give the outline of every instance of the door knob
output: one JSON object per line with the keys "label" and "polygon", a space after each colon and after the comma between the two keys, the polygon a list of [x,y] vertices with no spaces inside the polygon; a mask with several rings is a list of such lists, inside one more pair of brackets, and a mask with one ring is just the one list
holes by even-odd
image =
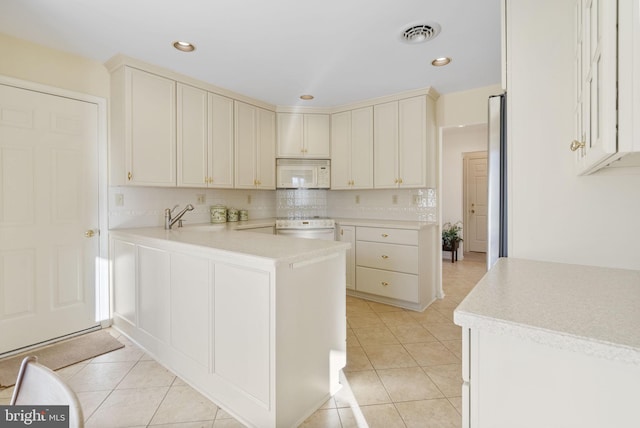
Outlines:
{"label": "door knob", "polygon": [[475,213],[475,209],[474,211],[472,208],[471,213]]}
{"label": "door knob", "polygon": [[84,235],[86,238],[90,238],[94,236],[95,234],[94,230],[90,229],[86,231],[85,231]]}

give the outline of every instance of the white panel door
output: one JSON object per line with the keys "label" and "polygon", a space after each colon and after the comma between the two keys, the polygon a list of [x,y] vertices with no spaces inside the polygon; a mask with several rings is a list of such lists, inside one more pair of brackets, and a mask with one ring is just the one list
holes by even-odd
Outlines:
{"label": "white panel door", "polygon": [[464,235],[464,243],[467,251],[482,252],[487,252],[488,230],[488,196],[487,167],[487,158],[486,156],[479,158],[471,158],[467,160],[466,187],[466,194],[467,222],[468,228]]}
{"label": "white panel door", "polygon": [[98,132],[97,128],[98,108],[95,104],[4,85],[0,85],[0,332],[0,354],[96,326],[95,286],[95,269],[98,253]]}

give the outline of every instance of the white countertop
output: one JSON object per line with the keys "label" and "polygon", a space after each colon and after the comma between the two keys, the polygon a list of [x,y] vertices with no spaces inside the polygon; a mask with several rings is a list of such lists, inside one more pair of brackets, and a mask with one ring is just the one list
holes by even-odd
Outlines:
{"label": "white countertop", "polygon": [[429,222],[412,221],[398,220],[376,219],[343,218],[334,218],[336,224],[346,226],[346,225],[355,226],[391,228],[408,229],[413,229],[418,230],[427,227],[433,227],[437,226],[437,223]]}
{"label": "white countertop", "polygon": [[349,248],[350,244],[342,242],[288,237],[239,230],[249,227],[273,226],[273,220],[252,220],[245,222],[213,224],[196,224],[170,230],[159,227],[120,229],[111,229],[110,233],[112,237],[131,238],[149,244],[153,244],[161,248],[169,248],[189,250],[199,249],[214,253],[220,256],[233,257],[241,256],[261,259],[272,264],[293,263],[301,262],[333,254],[339,251],[344,251]]}
{"label": "white countertop", "polygon": [[610,359],[640,364],[640,271],[617,269],[503,258],[489,271],[456,309],[454,313],[455,323],[466,328],[486,329],[496,332],[515,335],[553,346]]}

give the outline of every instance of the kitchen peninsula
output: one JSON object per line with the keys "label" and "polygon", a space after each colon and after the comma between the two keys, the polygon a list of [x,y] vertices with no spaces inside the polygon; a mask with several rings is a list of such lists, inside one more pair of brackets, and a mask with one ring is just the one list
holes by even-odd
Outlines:
{"label": "kitchen peninsula", "polygon": [[350,245],[332,241],[297,239],[252,232],[231,230],[215,225],[202,225],[170,230],[159,228],[120,229],[110,231],[110,248],[112,257],[113,313],[114,325],[139,344],[152,356],[239,420],[250,426],[269,427],[297,426],[318,408],[339,388],[338,372],[346,363],[345,253]]}

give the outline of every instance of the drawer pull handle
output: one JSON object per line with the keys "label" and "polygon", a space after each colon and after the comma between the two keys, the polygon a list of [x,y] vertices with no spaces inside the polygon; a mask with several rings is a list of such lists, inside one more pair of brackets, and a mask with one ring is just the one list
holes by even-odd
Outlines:
{"label": "drawer pull handle", "polygon": [[382,280],[381,285],[385,286],[388,286],[389,284],[388,282],[383,281]]}
{"label": "drawer pull handle", "polygon": [[380,256],[384,259],[388,259],[390,257],[386,255],[384,255]]}
{"label": "drawer pull handle", "polygon": [[388,237],[389,235],[385,233],[384,232],[381,236],[384,238]]}

